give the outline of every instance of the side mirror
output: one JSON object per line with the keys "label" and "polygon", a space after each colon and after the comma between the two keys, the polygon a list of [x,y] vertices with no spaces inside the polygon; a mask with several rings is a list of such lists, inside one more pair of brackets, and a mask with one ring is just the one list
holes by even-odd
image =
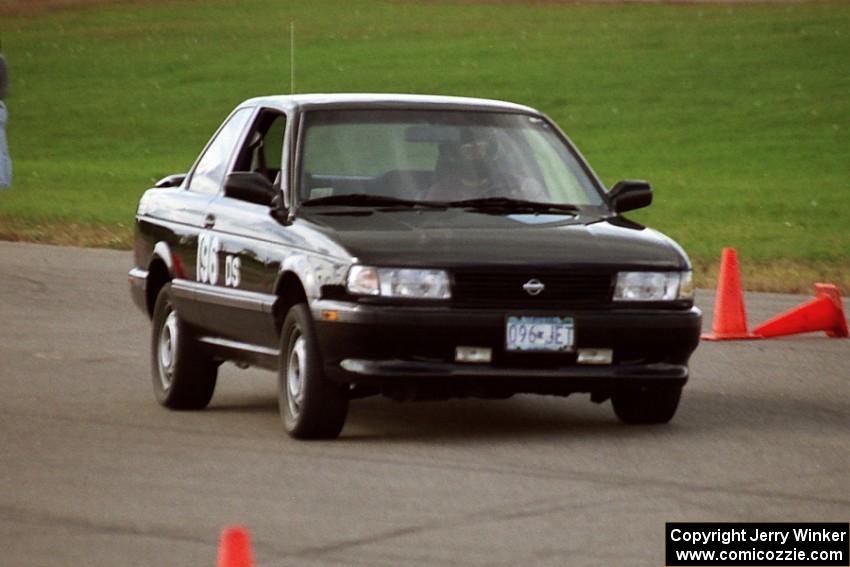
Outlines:
{"label": "side mirror", "polygon": [[271,181],[264,175],[258,172],[233,172],[227,176],[225,184],[225,196],[234,198],[266,206],[270,206],[274,197],[276,192]]}
{"label": "side mirror", "polygon": [[165,177],[157,181],[154,187],[159,188],[177,187],[181,185],[185,179],[187,175],[185,172],[180,174],[173,174]]}
{"label": "side mirror", "polygon": [[608,193],[608,197],[615,212],[620,213],[646,207],[650,205],[652,201],[652,190],[650,185],[647,181],[639,180],[623,180],[616,183]]}

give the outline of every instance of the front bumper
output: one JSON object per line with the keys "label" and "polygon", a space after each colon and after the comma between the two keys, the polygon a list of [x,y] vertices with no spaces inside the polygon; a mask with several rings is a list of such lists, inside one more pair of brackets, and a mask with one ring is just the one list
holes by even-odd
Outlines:
{"label": "front bumper", "polygon": [[[319,344],[327,375],[335,380],[358,384],[435,383],[440,382],[475,385],[490,385],[514,391],[564,393],[583,391],[605,391],[625,386],[640,387],[665,384],[684,384],[688,378],[687,360],[698,345],[702,313],[696,308],[681,310],[647,309],[619,309],[584,311],[548,311],[461,309],[446,306],[420,307],[369,305],[320,299],[311,305]],[[507,315],[566,315],[574,318],[576,348],[604,348],[613,350],[613,363],[608,365],[577,364],[576,353],[512,353],[505,350],[505,322]],[[487,347],[493,351],[490,364],[455,363],[455,349],[459,346]],[[328,312],[335,312],[336,321],[326,321]]]}
{"label": "front bumper", "polygon": [[150,315],[147,304],[146,290],[148,271],[135,267],[128,272],[128,280],[130,288],[130,293],[134,304],[145,313]]}

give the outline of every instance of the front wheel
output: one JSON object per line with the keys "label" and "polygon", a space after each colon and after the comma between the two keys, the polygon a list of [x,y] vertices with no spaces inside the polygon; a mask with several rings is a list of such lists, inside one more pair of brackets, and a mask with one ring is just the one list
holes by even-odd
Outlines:
{"label": "front wheel", "polygon": [[160,404],[171,409],[184,410],[204,409],[212,398],[216,384],[218,365],[203,351],[186,324],[180,317],[173,303],[170,283],[166,283],[159,292],[154,309],[151,351],[152,359],[152,376],[154,392],[157,400]]}
{"label": "front wheel", "polygon": [[623,391],[612,396],[612,403],[615,413],[620,420],[627,424],[657,424],[669,422],[676,413],[681,395],[682,387],[677,385],[672,387],[658,387]]}
{"label": "front wheel", "polygon": [[332,439],[338,437],[344,425],[349,401],[347,387],[331,382],[324,375],[309,307],[302,303],[294,306],[289,310],[283,325],[281,335],[281,357],[279,369],[279,387],[278,391],[279,409],[285,429],[292,437],[300,439]]}

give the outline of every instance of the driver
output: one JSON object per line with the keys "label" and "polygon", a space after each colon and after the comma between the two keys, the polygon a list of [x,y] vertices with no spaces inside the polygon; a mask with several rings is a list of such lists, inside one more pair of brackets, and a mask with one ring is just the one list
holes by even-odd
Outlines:
{"label": "driver", "polygon": [[497,152],[496,141],[479,139],[457,142],[453,141],[440,143],[438,156],[435,168],[435,179],[427,194],[428,200],[439,201],[453,201],[471,199],[489,196],[496,184],[494,178],[497,172],[492,159]]}

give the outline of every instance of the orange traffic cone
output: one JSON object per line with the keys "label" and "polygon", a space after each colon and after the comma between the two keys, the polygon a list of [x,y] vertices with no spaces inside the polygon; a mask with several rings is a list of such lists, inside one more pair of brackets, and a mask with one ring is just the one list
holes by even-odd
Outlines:
{"label": "orange traffic cone", "polygon": [[250,538],[247,529],[241,526],[231,526],[223,529],[221,535],[217,567],[253,567],[253,561],[250,544]]}
{"label": "orange traffic cone", "polygon": [[839,291],[835,285],[829,284],[815,284],[816,298],[775,317],[757,326],[752,332],[765,338],[810,332],[823,331],[830,337],[848,337],[848,328]]}
{"label": "orange traffic cone", "polygon": [[735,248],[724,248],[722,252],[721,265],[718,281],[712,330],[711,334],[703,334],[702,338],[708,340],[727,340],[756,339],[761,337],[750,334],[747,329],[747,321],[742,290],[740,280],[739,267]]}

